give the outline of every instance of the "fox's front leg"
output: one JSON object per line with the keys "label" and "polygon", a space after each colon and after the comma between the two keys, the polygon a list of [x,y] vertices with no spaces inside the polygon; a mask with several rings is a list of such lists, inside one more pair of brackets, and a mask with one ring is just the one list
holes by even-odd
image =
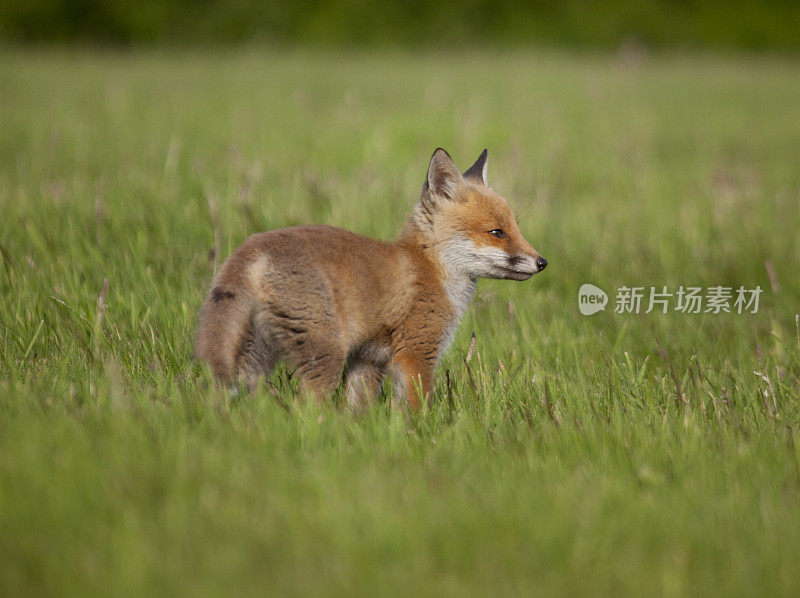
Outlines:
{"label": "fox's front leg", "polygon": [[402,396],[413,410],[419,410],[422,401],[427,401],[433,393],[433,380],[434,364],[422,356],[412,352],[405,351],[398,354],[393,361],[393,366],[396,381]]}
{"label": "fox's front leg", "polygon": [[368,402],[376,397],[380,389],[383,379],[386,374],[386,364],[378,364],[365,361],[359,361],[349,365],[345,374],[345,393],[348,405],[353,410],[357,410],[365,406]]}

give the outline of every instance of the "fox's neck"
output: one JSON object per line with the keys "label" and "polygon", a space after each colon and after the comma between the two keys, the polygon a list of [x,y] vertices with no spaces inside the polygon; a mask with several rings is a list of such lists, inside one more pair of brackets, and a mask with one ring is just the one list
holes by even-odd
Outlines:
{"label": "fox's neck", "polygon": [[429,223],[423,218],[420,222],[420,216],[416,209],[409,219],[403,232],[398,241],[399,245],[404,246],[417,252],[426,258],[440,275],[441,284],[452,306],[454,313],[454,322],[453,331],[463,317],[476,289],[476,280],[467,275],[458,265],[458,256],[453,254],[458,248],[443,244],[431,236]]}

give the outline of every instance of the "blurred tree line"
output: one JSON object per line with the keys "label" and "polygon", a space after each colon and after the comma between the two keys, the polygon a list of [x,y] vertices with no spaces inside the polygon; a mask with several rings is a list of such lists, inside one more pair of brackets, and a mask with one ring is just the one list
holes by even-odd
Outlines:
{"label": "blurred tree line", "polygon": [[464,46],[489,44],[502,46],[531,44],[610,48],[632,42],[649,47],[696,47],[788,50],[800,48],[800,2],[796,0],[729,0],[725,2],[693,0],[471,0],[456,2],[449,0],[287,0],[0,0],[0,40],[7,42],[65,42],[131,44],[160,43],[191,44],[227,44],[254,41],[283,44],[358,46]]}

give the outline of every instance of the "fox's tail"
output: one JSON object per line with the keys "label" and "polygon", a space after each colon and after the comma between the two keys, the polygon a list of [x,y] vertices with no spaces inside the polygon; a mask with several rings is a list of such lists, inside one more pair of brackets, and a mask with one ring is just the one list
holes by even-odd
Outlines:
{"label": "fox's tail", "polygon": [[214,283],[200,311],[195,346],[195,357],[208,363],[219,382],[230,382],[236,373],[238,357],[251,325],[252,300],[248,291],[241,287],[235,289]]}

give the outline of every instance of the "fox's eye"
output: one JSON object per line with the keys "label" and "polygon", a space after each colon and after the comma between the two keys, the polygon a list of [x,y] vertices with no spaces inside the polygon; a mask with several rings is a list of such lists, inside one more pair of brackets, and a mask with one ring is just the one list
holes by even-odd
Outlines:
{"label": "fox's eye", "polygon": [[494,229],[488,232],[490,234],[495,237],[501,239],[506,237],[506,236],[505,232],[501,229]]}

